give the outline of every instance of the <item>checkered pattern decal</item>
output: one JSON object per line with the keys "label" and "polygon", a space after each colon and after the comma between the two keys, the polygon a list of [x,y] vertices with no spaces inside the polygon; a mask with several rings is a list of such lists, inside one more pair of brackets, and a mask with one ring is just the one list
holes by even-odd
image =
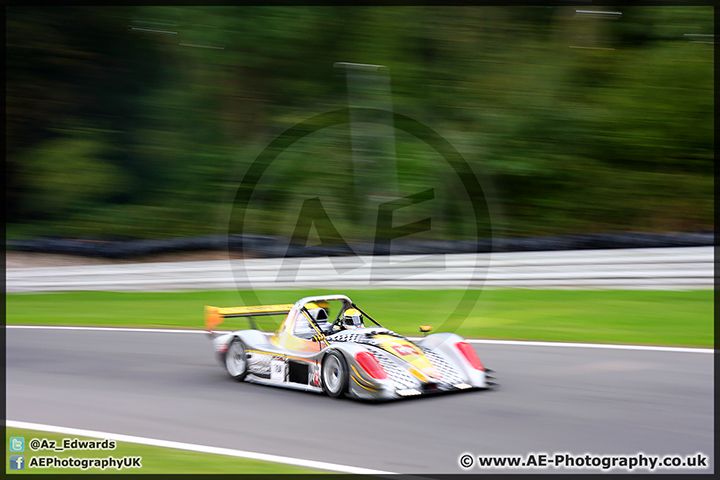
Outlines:
{"label": "checkered pattern decal", "polygon": [[351,342],[370,345],[379,345],[379,342],[372,337],[376,334],[383,335],[394,336],[401,339],[407,340],[406,338],[390,330],[384,329],[370,332],[358,333],[354,331],[341,332],[325,337],[330,342]]}
{"label": "checkered pattern decal", "polygon": [[326,337],[326,340],[331,343],[334,342],[347,342],[364,343],[368,343],[360,340],[367,340],[366,334],[350,333],[337,333]]}
{"label": "checkered pattern decal", "polygon": [[273,358],[273,355],[263,354],[252,352],[248,352],[247,355],[249,373],[264,378],[270,378],[271,371],[270,367],[270,363]]}
{"label": "checkered pattern decal", "polygon": [[444,382],[454,385],[465,381],[444,357],[438,352],[426,347],[425,348],[421,347],[421,349],[430,362],[437,368],[441,375]]}
{"label": "checkered pattern decal", "polygon": [[[396,384],[398,389],[413,388],[418,388],[420,384],[419,380],[406,371],[399,363],[397,357],[383,350],[380,346],[380,342],[374,339],[372,334],[351,332],[344,332],[327,337],[328,342],[351,342],[366,345],[376,358],[388,375]],[[440,372],[442,379],[437,383],[440,388],[448,388],[452,385],[465,381],[448,360],[440,353],[426,347],[420,347],[428,360]],[[405,337],[389,330],[382,330],[377,334],[394,336],[407,340]]]}
{"label": "checkered pattern decal", "polygon": [[398,389],[417,388],[420,383],[416,378],[411,375],[403,368],[398,365],[393,355],[387,353],[383,350],[377,347],[372,347],[368,349],[375,357],[391,379],[396,385]]}

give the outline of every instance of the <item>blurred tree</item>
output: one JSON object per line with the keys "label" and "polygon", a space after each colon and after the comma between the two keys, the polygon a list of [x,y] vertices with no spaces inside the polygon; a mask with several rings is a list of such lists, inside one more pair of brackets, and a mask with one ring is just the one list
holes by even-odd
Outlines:
{"label": "blurred tree", "polygon": [[[136,235],[151,237],[221,232],[238,177],[274,135],[312,115],[348,105],[345,83],[332,67],[336,61],[381,64],[390,68],[394,109],[425,122],[460,149],[478,172],[493,175],[506,233],[527,234],[624,229],[713,228],[712,181],[714,150],[714,46],[690,41],[713,32],[712,7],[618,7],[620,15],[579,15],[573,7],[264,7],[139,6],[135,7],[7,7],[6,32],[6,191],[8,232]],[[249,227],[252,231],[286,233],[296,224],[287,205],[298,205],[307,189],[320,190],[329,215],[343,225],[343,235],[356,240],[367,234],[354,228],[348,212],[357,207],[346,199],[325,200],[353,175],[347,129],[317,135],[287,152],[257,194],[262,199]],[[427,188],[436,171],[437,154],[399,135],[396,144],[402,186],[410,193]],[[461,237],[469,231],[461,197],[450,183],[416,213],[418,218],[431,213],[439,219],[432,235]]]}
{"label": "blurred tree", "polygon": [[114,189],[115,195],[107,198],[117,201],[125,201],[145,191],[148,185],[159,178],[159,173],[153,170],[153,163],[133,152],[132,130],[143,127],[136,110],[139,96],[158,82],[162,63],[152,50],[128,35],[127,22],[128,10],[115,8],[95,9],[68,7],[9,7],[6,76],[7,123],[7,170],[8,222],[22,221],[28,213],[26,201],[35,193],[16,173],[22,168],[15,153],[57,137],[70,136],[77,132],[102,131],[104,135],[101,157],[129,175],[133,181],[118,182],[124,189]]}

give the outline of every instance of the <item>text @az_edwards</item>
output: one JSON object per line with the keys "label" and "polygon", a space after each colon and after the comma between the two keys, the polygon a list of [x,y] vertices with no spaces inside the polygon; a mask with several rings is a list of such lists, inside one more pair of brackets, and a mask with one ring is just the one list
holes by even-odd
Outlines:
{"label": "text @az_edwards", "polygon": [[71,450],[115,450],[117,443],[113,440],[103,439],[105,440],[83,440],[76,438],[64,438],[59,441],[44,438],[40,439],[34,437],[28,444],[32,451],[50,451],[61,452]]}
{"label": "text @az_edwards", "polygon": [[459,463],[462,468],[469,469],[475,466],[479,468],[519,468],[542,469],[550,468],[585,469],[591,469],[607,471],[615,469],[630,471],[637,469],[652,471],[658,469],[674,469],[681,468],[708,469],[708,457],[701,453],[686,456],[676,455],[659,456],[655,455],[647,455],[640,452],[634,455],[597,455],[589,454],[575,455],[568,453],[530,453],[526,455],[484,455],[474,456],[468,453],[462,454],[459,458]]}

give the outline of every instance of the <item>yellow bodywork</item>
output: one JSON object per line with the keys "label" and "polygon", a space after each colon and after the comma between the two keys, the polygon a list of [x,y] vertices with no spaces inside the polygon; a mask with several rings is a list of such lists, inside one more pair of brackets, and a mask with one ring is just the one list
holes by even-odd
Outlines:
{"label": "yellow bodywork", "polygon": [[[290,350],[310,352],[318,351],[326,345],[323,335],[320,342],[300,338],[292,334],[298,312],[297,311],[289,313],[278,330],[270,337],[270,342],[274,345]],[[319,335],[323,334],[319,331]],[[304,312],[299,313],[304,315]]]}
{"label": "yellow bodywork", "polygon": [[410,373],[423,382],[428,382],[429,378],[440,379],[441,377],[440,373],[429,361],[421,350],[411,342],[391,336],[383,335],[375,337],[380,343],[381,348],[394,355],[411,364]]}

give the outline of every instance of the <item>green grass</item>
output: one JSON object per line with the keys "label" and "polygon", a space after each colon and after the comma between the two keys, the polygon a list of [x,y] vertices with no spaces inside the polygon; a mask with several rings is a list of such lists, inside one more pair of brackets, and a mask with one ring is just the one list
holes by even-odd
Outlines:
{"label": "green grass", "polygon": [[[714,347],[714,303],[712,290],[687,291],[537,290],[486,290],[481,291],[476,305],[461,321],[444,323],[449,313],[455,308],[463,292],[458,290],[367,290],[345,291],[359,306],[387,327],[404,334],[418,335],[418,326],[424,324],[434,325],[436,331],[453,331],[470,338],[505,339]],[[203,328],[203,306],[237,306],[246,304],[240,291],[195,291],[178,293],[135,293],[83,292],[43,294],[15,294],[6,296],[7,324],[77,325],[177,328]],[[259,303],[292,303],[303,296],[335,292],[311,290],[256,291]],[[281,317],[259,317],[261,329],[274,330]],[[246,328],[248,322],[235,319],[224,324],[225,328]]]}
{"label": "green grass", "polygon": [[[6,473],[21,474],[34,473],[38,474],[53,473],[75,474],[82,473],[98,474],[117,473],[126,474],[130,473],[141,474],[157,473],[170,474],[211,474],[215,473],[252,474],[295,474],[320,473],[320,471],[287,465],[219,455],[201,453],[122,442],[116,442],[115,450],[78,450],[61,452],[49,451],[32,451],[29,447],[29,442],[33,439],[41,439],[55,440],[59,446],[63,438],[103,440],[96,438],[59,434],[16,428],[6,428],[6,450],[8,458]],[[140,456],[142,468],[124,468],[120,470],[113,468],[90,468],[86,470],[79,468],[28,468],[31,457],[42,456],[85,458],[106,458],[110,456],[116,458]],[[23,471],[9,469],[9,456],[12,454],[24,455],[26,464]],[[9,440],[12,436],[25,438],[25,451],[16,453],[9,450]]]}

